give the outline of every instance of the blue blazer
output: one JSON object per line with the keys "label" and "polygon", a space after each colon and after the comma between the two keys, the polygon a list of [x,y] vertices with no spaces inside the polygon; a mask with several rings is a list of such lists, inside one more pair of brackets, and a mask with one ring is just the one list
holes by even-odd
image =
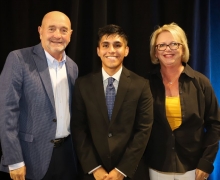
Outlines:
{"label": "blue blazer", "polygon": [[[56,119],[55,105],[51,81],[47,62],[45,54],[41,44],[35,46],[13,51],[8,56],[3,70],[0,77],[0,136],[3,154],[1,159],[0,170],[3,171],[8,172],[8,165],[14,164],[24,161],[26,166],[27,173],[26,174],[26,178],[39,180],[43,178],[48,168],[51,159],[53,148],[53,143],[50,141],[55,138],[57,123],[52,120]],[[74,61],[67,57],[66,64],[69,85],[70,99],[70,104],[71,106],[72,93],[75,81],[78,75],[78,68]]]}

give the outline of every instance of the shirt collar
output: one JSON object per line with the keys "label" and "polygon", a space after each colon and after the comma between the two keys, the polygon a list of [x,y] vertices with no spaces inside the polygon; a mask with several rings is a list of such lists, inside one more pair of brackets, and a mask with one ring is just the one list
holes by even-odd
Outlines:
{"label": "shirt collar", "polygon": [[[182,63],[184,67],[184,71],[183,69],[182,74],[185,74],[190,77],[193,78],[195,77],[194,72],[194,70],[186,63]],[[150,73],[152,74],[156,74],[160,77],[161,76],[160,69],[160,65],[156,65],[158,66]]]}
{"label": "shirt collar", "polygon": [[116,80],[119,81],[122,70],[122,65],[121,67],[113,76],[109,76],[103,68],[102,69],[103,81],[104,81],[110,77],[112,77]]}
{"label": "shirt collar", "polygon": [[53,61],[58,62],[62,64],[64,64],[66,61],[66,55],[64,50],[63,54],[62,59],[60,62],[53,57],[46,51],[44,50],[46,57],[49,63],[52,64],[55,62]]}
{"label": "shirt collar", "polygon": [[194,78],[195,77],[194,72],[194,70],[187,64],[183,64],[185,67],[183,71],[183,73],[184,73],[188,76],[192,78]]}

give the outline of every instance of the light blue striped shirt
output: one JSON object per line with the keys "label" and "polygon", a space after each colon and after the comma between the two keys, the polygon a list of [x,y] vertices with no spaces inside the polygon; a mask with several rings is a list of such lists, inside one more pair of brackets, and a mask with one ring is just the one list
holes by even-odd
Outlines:
{"label": "light blue striped shirt", "polygon": [[49,71],[52,85],[55,103],[57,120],[57,124],[56,137],[54,138],[62,138],[68,136],[70,133],[70,117],[69,96],[69,88],[67,75],[66,66],[66,56],[65,52],[64,52],[62,61],[58,61],[51,56],[50,54],[45,51],[46,56],[48,64]]}

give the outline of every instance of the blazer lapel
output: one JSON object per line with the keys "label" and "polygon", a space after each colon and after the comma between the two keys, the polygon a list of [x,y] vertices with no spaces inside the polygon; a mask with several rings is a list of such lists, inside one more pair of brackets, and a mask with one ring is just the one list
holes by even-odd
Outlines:
{"label": "blazer lapel", "polygon": [[131,79],[130,80],[130,75],[129,70],[124,67],[123,66],[122,72],[120,78],[119,84],[116,96],[114,106],[112,116],[112,118],[111,122],[115,119],[120,109],[125,97],[128,90],[128,89]]}
{"label": "blazer lapel", "polygon": [[73,72],[74,71],[73,68],[72,64],[68,61],[72,61],[67,57],[66,64],[66,68],[68,81],[69,91],[69,103],[71,106],[72,94],[73,89],[73,85],[72,81],[74,81],[74,79],[73,75],[74,77]]}
{"label": "blazer lapel", "polygon": [[41,45],[42,44],[39,44],[35,46],[33,50],[33,57],[37,67],[39,73],[43,84],[47,93],[48,96],[54,109],[55,109],[55,104],[54,99],[52,86],[51,82],[50,77],[48,66],[46,58],[45,53]]}
{"label": "blazer lapel", "polygon": [[105,97],[103,83],[102,73],[101,71],[93,75],[93,83],[91,84],[94,84],[94,91],[98,106],[106,122],[109,124],[108,114],[107,109]]}

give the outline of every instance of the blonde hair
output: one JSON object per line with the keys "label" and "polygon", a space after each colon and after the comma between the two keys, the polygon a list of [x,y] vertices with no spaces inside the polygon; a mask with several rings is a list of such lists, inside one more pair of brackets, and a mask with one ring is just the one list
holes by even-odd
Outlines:
{"label": "blonde hair", "polygon": [[180,28],[176,23],[172,23],[170,24],[166,24],[161,27],[159,27],[152,33],[150,41],[150,52],[151,62],[154,64],[159,64],[159,61],[156,56],[155,58],[156,45],[156,41],[159,34],[165,31],[167,31],[171,33],[175,40],[180,40],[179,44],[180,43],[181,43],[183,48],[183,52],[182,61],[183,62],[187,63],[189,59],[189,50],[187,42],[187,38],[185,33],[182,28]]}

